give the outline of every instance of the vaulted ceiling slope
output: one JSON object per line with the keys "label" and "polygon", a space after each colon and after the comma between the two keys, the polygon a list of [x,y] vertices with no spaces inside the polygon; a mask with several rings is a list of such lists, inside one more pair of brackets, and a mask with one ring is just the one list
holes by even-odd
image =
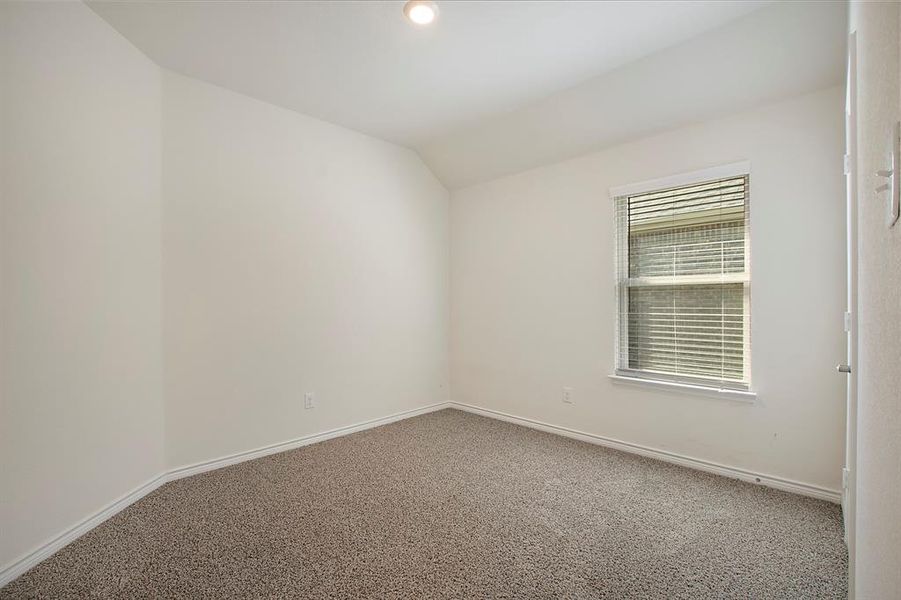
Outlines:
{"label": "vaulted ceiling slope", "polygon": [[446,186],[454,188],[563,158],[635,136],[765,100],[827,85],[841,75],[845,6],[841,3],[772,3],[753,0],[726,2],[462,2],[439,0],[442,15],[433,27],[415,28],[403,19],[400,1],[317,2],[125,0],[89,2],[90,7],[162,67],[418,150]]}
{"label": "vaulted ceiling slope", "polygon": [[423,159],[449,188],[457,188],[576,156],[653,133],[751,108],[758,105],[839,84],[843,81],[847,7],[844,3],[786,2],[758,11],[727,25],[506,114],[474,122],[454,132],[430,140],[416,147]]}

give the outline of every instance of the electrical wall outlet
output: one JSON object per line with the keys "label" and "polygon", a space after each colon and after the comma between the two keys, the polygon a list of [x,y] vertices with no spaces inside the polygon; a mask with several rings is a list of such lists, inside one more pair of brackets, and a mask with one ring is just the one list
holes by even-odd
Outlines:
{"label": "electrical wall outlet", "polygon": [[573,404],[572,393],[573,391],[571,387],[563,387],[562,392],[562,403]]}
{"label": "electrical wall outlet", "polygon": [[304,409],[311,409],[315,407],[315,398],[313,392],[306,392],[304,395]]}

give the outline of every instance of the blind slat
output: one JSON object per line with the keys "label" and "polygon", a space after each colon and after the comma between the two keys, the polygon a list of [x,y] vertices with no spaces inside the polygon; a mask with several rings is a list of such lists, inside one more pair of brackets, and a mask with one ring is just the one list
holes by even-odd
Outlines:
{"label": "blind slat", "polygon": [[616,198],[618,309],[617,371],[658,376],[685,382],[710,381],[722,386],[742,388],[749,384],[749,341],[748,196],[748,176],[741,176]]}

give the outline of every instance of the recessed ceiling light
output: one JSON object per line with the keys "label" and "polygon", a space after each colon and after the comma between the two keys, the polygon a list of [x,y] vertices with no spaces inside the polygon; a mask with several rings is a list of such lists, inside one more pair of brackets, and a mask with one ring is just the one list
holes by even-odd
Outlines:
{"label": "recessed ceiling light", "polygon": [[433,22],[438,17],[438,6],[434,1],[428,0],[409,0],[404,6],[403,13],[412,22],[417,25],[427,25]]}

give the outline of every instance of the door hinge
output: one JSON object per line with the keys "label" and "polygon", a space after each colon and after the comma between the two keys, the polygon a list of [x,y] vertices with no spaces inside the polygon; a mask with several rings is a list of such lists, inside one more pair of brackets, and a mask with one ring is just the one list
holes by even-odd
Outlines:
{"label": "door hinge", "polygon": [[852,316],[851,312],[847,311],[844,314],[844,330],[847,334],[851,332],[852,324]]}
{"label": "door hinge", "polygon": [[851,158],[849,154],[845,154],[843,157],[843,173],[848,176],[851,172]]}

